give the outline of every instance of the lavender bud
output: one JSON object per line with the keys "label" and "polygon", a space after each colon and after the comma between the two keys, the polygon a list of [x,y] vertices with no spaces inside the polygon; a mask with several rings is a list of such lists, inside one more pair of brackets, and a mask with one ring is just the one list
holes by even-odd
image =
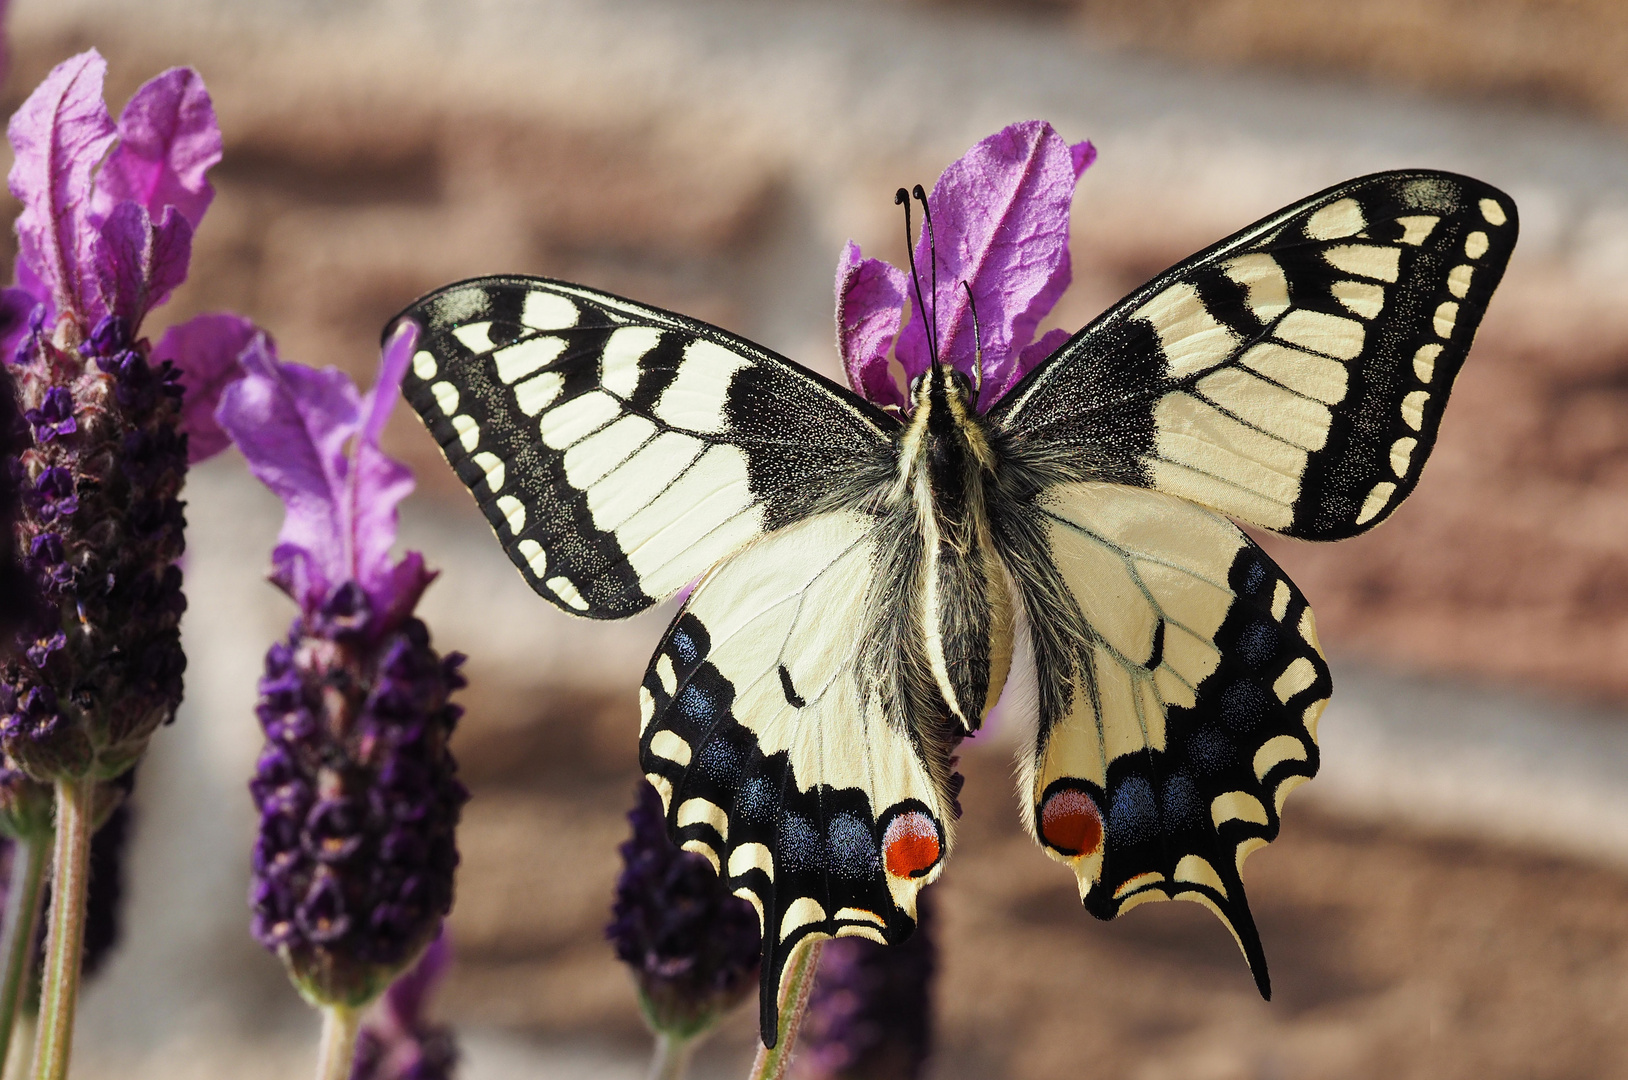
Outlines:
{"label": "lavender bud", "polygon": [[827,941],[801,1029],[798,1075],[802,1080],[917,1080],[923,1073],[932,1046],[932,981],[937,965],[932,889],[918,894],[918,926],[902,944],[886,945],[850,936]]}
{"label": "lavender bud", "polygon": [[257,712],[267,740],[249,788],[261,816],[250,897],[255,938],[282,958],[298,988],[312,1003],[359,1006],[372,1000],[434,936],[451,905],[457,854],[453,832],[467,797],[446,744],[460,712],[447,698],[463,684],[460,655],[438,656],[421,621],[409,619],[378,635],[366,593],[340,588],[320,612],[296,619],[286,642],[273,645],[266,657]]}
{"label": "lavender bud", "polygon": [[681,850],[668,839],[660,796],[648,782],[640,781],[635,805],[628,814],[633,836],[619,847],[625,865],[617,882],[612,921],[605,930],[618,958],[631,968],[645,1017],[656,1032],[689,1039],[705,1031],[757,987],[760,946],[758,920],[749,903],[733,895],[702,856]]}

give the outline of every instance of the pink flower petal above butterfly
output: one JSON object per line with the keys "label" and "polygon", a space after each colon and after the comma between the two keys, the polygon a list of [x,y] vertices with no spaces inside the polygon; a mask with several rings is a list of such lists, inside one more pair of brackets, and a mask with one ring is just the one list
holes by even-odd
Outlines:
{"label": "pink flower petal above butterfly", "polygon": [[[1071,202],[1078,179],[1097,157],[1091,142],[1067,144],[1047,122],[1035,120],[1013,124],[980,142],[942,173],[927,200],[933,217],[933,246],[925,228],[916,242],[915,258],[928,308],[924,319],[908,274],[881,260],[863,258],[858,245],[849,241],[837,272],[837,341],[852,388],[878,405],[909,409],[909,396],[889,371],[889,350],[909,381],[926,372],[931,363],[926,320],[936,316],[937,344],[942,360],[979,385],[978,407],[986,411],[1069,336],[1057,329],[1034,341],[1035,331],[1072,279],[1068,243]],[[973,306],[982,340],[975,342]],[[932,259],[937,258],[936,291]],[[981,346],[982,371],[976,371]]]}

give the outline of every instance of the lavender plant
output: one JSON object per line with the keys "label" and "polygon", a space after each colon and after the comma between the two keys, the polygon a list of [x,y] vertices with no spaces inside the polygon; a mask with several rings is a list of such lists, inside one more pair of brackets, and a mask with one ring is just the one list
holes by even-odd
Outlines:
{"label": "lavender plant", "polygon": [[343,1078],[351,1067],[359,1014],[434,939],[452,902],[456,851],[454,832],[466,794],[446,743],[462,710],[448,699],[463,684],[460,653],[439,656],[414,608],[433,577],[416,551],[394,560],[398,504],[414,486],[410,470],[382,453],[378,441],[416,342],[416,328],[405,324],[386,345],[377,386],[363,398],[343,373],[282,363],[263,334],[243,353],[244,378],[225,389],[217,416],[256,476],[283,500],[288,511],[272,559],[271,580],[300,606],[287,637],[268,650],[257,712],[266,740],[250,789],[260,816],[250,897],[255,938],[282,960],[301,995],[325,1014],[319,1077]]}
{"label": "lavender plant", "polygon": [[641,1010],[659,1042],[652,1077],[673,1078],[682,1076],[695,1043],[750,993],[757,983],[760,945],[756,914],[746,902],[732,895],[704,857],[678,848],[667,836],[661,799],[650,783],[640,780],[634,807],[627,813],[633,835],[619,847],[624,867],[617,881],[613,919],[605,930],[619,960],[628,965],[636,983]]}
{"label": "lavender plant", "polygon": [[440,982],[452,957],[449,932],[443,927],[441,934],[426,949],[415,965],[391,984],[360,1031],[349,1080],[451,1080],[460,1054],[451,1027],[430,1022],[425,1015],[429,999]]}
{"label": "lavender plant", "polygon": [[[155,345],[139,334],[144,318],[186,280],[193,234],[214,195],[206,173],[221,157],[221,138],[209,97],[196,71],[175,68],[141,86],[115,123],[102,100],[106,63],[92,50],[59,64],[13,116],[7,129],[15,157],[8,183],[21,204],[15,286],[0,292],[0,354],[10,359],[26,430],[10,476],[21,490],[14,533],[34,600],[0,671],[0,742],[12,767],[55,790],[53,897],[36,1065],[40,1078],[65,1076],[79,971],[90,835],[117,803],[116,793],[97,789],[137,763],[154,731],[175,717],[185,664],[179,634],[184,516],[179,496],[188,466],[223,445],[210,415],[221,384],[233,376],[249,324],[233,316],[206,316],[169,332]],[[21,846],[44,844],[49,826],[27,814],[30,827],[15,834]],[[15,994],[0,994],[0,1009],[14,1006]],[[0,1040],[9,1031],[10,1015],[0,1015]],[[20,977],[8,968],[3,985],[11,988]]]}

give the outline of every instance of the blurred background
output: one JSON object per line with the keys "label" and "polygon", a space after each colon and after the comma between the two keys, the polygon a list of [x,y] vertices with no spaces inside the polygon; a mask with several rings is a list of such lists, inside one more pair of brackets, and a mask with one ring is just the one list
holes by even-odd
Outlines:
{"label": "blurred background", "polygon": [[[1038,116],[1101,150],[1074,204],[1074,285],[1048,324],[1076,328],[1157,270],[1283,204],[1352,175],[1408,165],[1462,170],[1505,188],[1521,207],[1522,239],[1461,378],[1418,493],[1377,533],[1331,547],[1266,541],[1315,606],[1337,689],[1323,724],[1324,774],[1294,797],[1281,840],[1249,862],[1248,884],[1278,993],[1263,1004],[1226,932],[1194,904],[1150,905],[1108,925],[1081,912],[1071,878],[1021,836],[1010,785],[1012,746],[997,734],[966,745],[967,817],[939,894],[943,951],[934,1078],[1628,1077],[1628,8],[1615,0],[876,0],[15,0],[7,114],[55,63],[93,44],[109,58],[112,105],[167,65],[196,65],[213,93],[227,145],[187,286],[161,316],[234,308],[272,330],[286,358],[371,378],[382,323],[421,291],[473,274],[516,270],[569,278],[706,318],[833,375],[832,276],[844,240],[902,262],[894,188],[932,179],[972,143],[1011,121]],[[612,626],[568,620],[524,588],[422,429],[398,413],[389,444],[420,471],[403,536],[444,572],[424,608],[439,647],[469,653],[468,715],[454,743],[471,789],[453,928],[458,957],[441,1009],[465,1033],[467,1078],[641,1076],[648,1046],[628,978],[601,937],[635,778],[636,684],[668,612]],[[86,1077],[281,1077],[310,1069],[316,1022],[246,931],[254,682],[263,652],[294,611],[262,578],[281,512],[232,453],[197,470],[189,486],[188,702],[142,771],[125,943],[88,993],[76,1062]],[[748,1009],[702,1055],[703,1075],[742,1075],[754,1039]]]}

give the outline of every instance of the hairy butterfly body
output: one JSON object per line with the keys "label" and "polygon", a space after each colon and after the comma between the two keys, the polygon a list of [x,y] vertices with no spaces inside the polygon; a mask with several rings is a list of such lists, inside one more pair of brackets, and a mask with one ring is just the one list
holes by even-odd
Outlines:
{"label": "hairy butterfly body", "polygon": [[891,943],[913,928],[917,892],[941,872],[956,811],[951,755],[958,738],[976,730],[1006,683],[1020,624],[1033,660],[1037,720],[1019,786],[1027,826],[1046,852],[1073,869],[1087,910],[1106,919],[1147,900],[1190,899],[1211,908],[1236,937],[1265,995],[1266,963],[1240,880],[1245,857],[1277,836],[1284,796],[1318,768],[1317,723],[1331,684],[1305,597],[1231,519],[1308,539],[1341,539],[1382,522],[1417,483],[1452,383],[1516,239],[1515,206],[1501,191],[1453,174],[1405,171],[1355,179],[1271,216],[1164,273],[1083,329],[982,415],[964,377],[939,363],[913,385],[910,411],[884,410],[785,359],[708,325],[578,286],[526,277],[489,277],[442,288],[405,311],[426,330],[405,389],[531,587],[567,611],[599,619],[629,616],[702,579],[664,635],[641,686],[641,760],[679,844],[704,856],[759,913],[763,932],[762,1035],[773,1045],[778,982],[792,951],[812,936],[857,935]]}

